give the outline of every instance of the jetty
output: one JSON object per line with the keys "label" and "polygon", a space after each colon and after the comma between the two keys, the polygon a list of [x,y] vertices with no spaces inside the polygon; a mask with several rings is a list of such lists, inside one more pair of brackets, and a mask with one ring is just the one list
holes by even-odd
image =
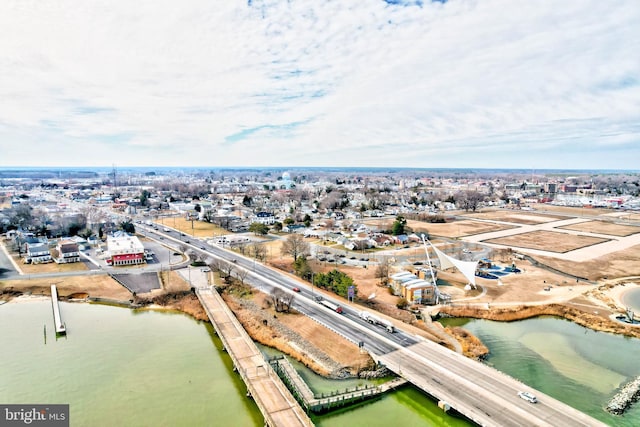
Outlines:
{"label": "jetty", "polygon": [[59,305],[58,296],[56,285],[51,285],[51,296],[53,312],[55,328],[56,333],[61,335],[66,334],[66,325],[62,322],[61,318]]}
{"label": "jetty", "polygon": [[606,407],[606,410],[610,413],[616,415],[622,415],[632,404],[640,399],[640,377],[637,377],[632,381],[624,385],[609,402]]}
{"label": "jetty", "polygon": [[238,373],[243,380],[247,388],[247,396],[253,399],[263,415],[265,427],[309,427],[314,424],[272,368],[218,293],[212,288],[197,288],[195,291],[227,353],[233,362],[234,371]]}
{"label": "jetty", "polygon": [[366,400],[376,398],[387,392],[395,389],[407,383],[407,380],[403,378],[397,378],[380,385],[374,386],[359,386],[341,391],[336,391],[319,395],[314,394],[302,378],[288,360],[284,357],[279,357],[271,360],[270,363],[278,374],[291,390],[294,396],[300,403],[306,411],[318,413],[353,404]]}

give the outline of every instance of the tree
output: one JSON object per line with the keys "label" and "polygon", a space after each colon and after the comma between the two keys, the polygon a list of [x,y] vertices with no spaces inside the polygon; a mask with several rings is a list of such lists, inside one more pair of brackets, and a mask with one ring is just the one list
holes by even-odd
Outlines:
{"label": "tree", "polygon": [[249,231],[252,232],[256,235],[264,235],[268,234],[269,228],[267,225],[259,222],[252,222],[249,227]]}
{"label": "tree", "polygon": [[278,287],[273,287],[270,294],[272,304],[276,312],[281,312],[285,311],[288,312],[292,303],[294,299],[294,295],[285,291]]}
{"label": "tree", "polygon": [[274,221],[273,227],[272,225],[274,231],[277,233],[281,232],[283,227],[283,225],[281,222],[277,221],[275,223]]}
{"label": "tree", "polygon": [[266,248],[264,244],[258,242],[254,242],[249,245],[250,252],[249,250],[249,252],[255,259],[264,260],[266,257]]}
{"label": "tree", "polygon": [[398,214],[395,221],[392,226],[392,234],[398,236],[396,235],[400,235],[405,234],[405,228],[407,223],[406,219],[402,216]]}
{"label": "tree", "polygon": [[481,202],[483,202],[485,198],[484,194],[477,191],[471,190],[457,192],[455,196],[455,201],[458,207],[462,208],[466,211],[476,211]]}
{"label": "tree", "polygon": [[305,241],[303,236],[299,234],[292,234],[286,238],[281,247],[281,255],[291,255],[295,262],[300,255],[309,253],[310,247],[307,241]]}
{"label": "tree", "polygon": [[354,283],[352,278],[346,274],[336,269],[335,269],[327,273],[320,273],[316,275],[314,281],[316,286],[326,289],[346,298],[348,295],[348,290],[350,286],[354,286],[354,296],[357,295],[357,287]]}
{"label": "tree", "polygon": [[295,271],[298,276],[305,278],[310,276],[312,271],[308,263],[307,259],[305,255],[300,255],[294,262],[293,266]]}
{"label": "tree", "polygon": [[303,217],[303,222],[306,227],[309,227],[311,223],[312,219],[309,214],[305,214],[304,219]]}
{"label": "tree", "polygon": [[140,204],[143,206],[148,206],[149,202],[148,201],[150,194],[151,193],[147,190],[142,190],[142,191],[139,197],[140,201]]}
{"label": "tree", "polygon": [[375,271],[375,277],[380,279],[381,285],[387,285],[388,279],[390,268],[390,262],[388,257],[383,257],[377,267]]}
{"label": "tree", "polygon": [[250,271],[244,268],[238,268],[236,272],[236,276],[240,281],[243,286],[244,284],[244,282],[247,277]]}
{"label": "tree", "polygon": [[[120,228],[127,233],[131,234],[135,234],[135,228],[134,224],[130,221],[124,221],[120,223]],[[74,235],[78,233],[76,232],[79,231],[79,227],[74,234]]]}
{"label": "tree", "polygon": [[289,217],[288,217],[282,222],[286,225],[291,225],[295,223],[295,220],[293,218]]}

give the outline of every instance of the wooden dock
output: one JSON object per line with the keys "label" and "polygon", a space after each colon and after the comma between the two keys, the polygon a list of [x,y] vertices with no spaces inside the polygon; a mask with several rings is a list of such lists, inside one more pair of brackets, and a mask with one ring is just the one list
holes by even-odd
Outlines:
{"label": "wooden dock", "polygon": [[247,394],[253,398],[263,415],[267,427],[314,426],[311,420],[272,368],[218,293],[213,288],[197,288],[196,293],[234,365],[234,370],[238,372],[243,380],[248,390]]}
{"label": "wooden dock", "polygon": [[407,383],[404,378],[397,378],[377,386],[361,386],[350,389],[328,393],[324,393],[319,396],[315,395],[286,358],[278,358],[271,362],[278,373],[293,391],[294,396],[297,398],[307,411],[318,412],[323,412],[336,408],[353,404],[362,401],[379,397],[383,394]]}
{"label": "wooden dock", "polygon": [[55,328],[56,334],[66,334],[66,325],[62,322],[60,312],[58,297],[56,285],[51,285],[51,296],[53,312]]}

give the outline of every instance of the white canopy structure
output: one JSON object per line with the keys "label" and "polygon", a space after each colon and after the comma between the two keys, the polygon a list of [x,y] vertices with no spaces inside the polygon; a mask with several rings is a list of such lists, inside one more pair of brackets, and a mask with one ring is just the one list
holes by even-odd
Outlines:
{"label": "white canopy structure", "polygon": [[[453,267],[457,268],[464,276],[468,281],[470,285],[476,288],[475,277],[478,261],[464,261],[456,259],[446,254],[435,247],[429,240],[429,245],[432,247],[436,254],[440,263],[440,268],[444,270]],[[426,242],[423,237],[423,243],[425,243],[425,250],[427,250],[426,246]]]}

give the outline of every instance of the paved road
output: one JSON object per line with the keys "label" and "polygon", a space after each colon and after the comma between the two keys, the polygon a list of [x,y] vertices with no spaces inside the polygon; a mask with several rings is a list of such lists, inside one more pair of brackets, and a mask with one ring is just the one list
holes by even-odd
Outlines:
{"label": "paved road", "polygon": [[[213,246],[204,246],[209,256],[234,261],[235,267],[247,269],[249,273],[245,282],[269,292],[274,286],[290,291],[295,286],[302,290],[296,296],[293,304],[296,309],[355,343],[362,343],[369,352],[388,367],[428,393],[447,402],[457,410],[482,425],[559,426],[598,426],[605,425],[598,421],[481,363],[469,359],[436,344],[399,330],[392,334],[379,327],[373,326],[359,319],[356,308],[343,301],[332,300],[343,307],[345,314],[339,314],[315,302],[316,290],[283,273],[270,269],[252,260]],[[516,393],[521,390],[532,391],[541,401],[537,404],[531,404],[519,398]],[[192,245],[192,249],[198,250],[199,245]]]}

